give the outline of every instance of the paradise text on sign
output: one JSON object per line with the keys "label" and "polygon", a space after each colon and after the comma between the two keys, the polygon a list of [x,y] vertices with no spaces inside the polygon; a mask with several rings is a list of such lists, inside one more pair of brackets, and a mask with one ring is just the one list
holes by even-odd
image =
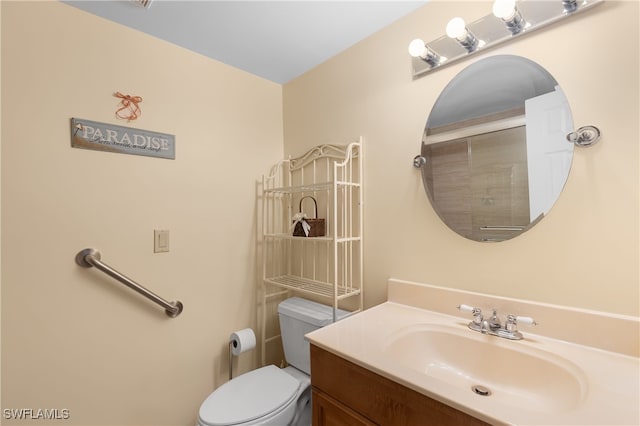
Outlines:
{"label": "paradise text on sign", "polygon": [[71,147],[109,152],[148,156],[171,159],[175,159],[175,136],[166,134],[114,125],[75,118],[71,118]]}

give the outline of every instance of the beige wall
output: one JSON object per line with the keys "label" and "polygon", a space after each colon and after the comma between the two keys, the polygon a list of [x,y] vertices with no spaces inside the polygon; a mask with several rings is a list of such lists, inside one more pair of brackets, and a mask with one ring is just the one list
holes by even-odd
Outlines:
{"label": "beige wall", "polygon": [[[59,2],[2,2],[2,408],[70,409],[70,420],[15,422],[21,424],[128,425],[194,425],[200,403],[214,388],[227,381],[227,341],[231,331],[256,324],[255,303],[256,263],[255,244],[256,182],[269,165],[282,157],[282,87],[159,40],[90,15]],[[70,148],[69,120],[71,116],[176,135],[175,161]],[[103,260],[169,300],[180,299],[186,306],[181,316],[171,320],[159,308],[98,271],[82,269],[73,262],[77,252],[87,246],[101,249]],[[115,119],[116,91],[143,96],[141,119],[130,123]],[[153,229],[170,229],[170,253],[153,254]],[[256,366],[256,351],[241,356],[239,372]],[[3,414],[2,424],[13,424]]]}
{"label": "beige wall", "polygon": [[[386,279],[390,277],[638,316],[638,3],[607,2],[590,13],[413,81],[405,45],[414,37],[437,38],[449,17],[462,13],[469,21],[489,12],[489,3],[434,2],[283,87],[276,85],[57,2],[2,2],[2,163],[2,408],[69,408],[71,419],[56,424],[101,425],[193,425],[198,407],[209,391],[227,381],[226,346],[229,331],[255,325],[256,233],[256,179],[285,152],[296,155],[319,143],[348,141],[365,135],[365,264],[368,307],[386,300]],[[595,124],[603,130],[603,141],[595,147],[576,151],[569,183],[551,214],[527,234],[502,244],[483,245],[462,239],[445,227],[430,207],[418,172],[411,167],[411,159],[418,153],[424,123],[437,96],[451,78],[472,61],[500,53],[519,54],[539,62],[556,77],[570,100],[576,125]],[[115,90],[142,96],[142,118],[128,125],[177,135],[177,159],[165,160],[74,149],[69,146],[69,118],[77,117],[127,126],[115,117]],[[99,272],[78,268],[72,258],[84,247],[100,248],[104,260],[168,299],[180,299],[186,307],[180,318],[168,319],[161,310]],[[171,253],[152,254],[152,235],[155,228],[171,229]],[[257,364],[257,352],[243,355],[238,370],[244,371]]]}
{"label": "beige wall", "polygon": [[[366,305],[370,306],[386,300],[386,280],[390,277],[506,296],[632,315],[639,315],[639,199],[638,150],[639,83],[638,2],[608,1],[588,12],[422,77],[412,82],[407,45],[415,36],[430,41],[442,35],[447,21],[458,14],[470,22],[491,12],[491,3],[435,1],[284,86],[285,152],[295,155],[314,145],[365,136],[365,259]],[[412,167],[412,158],[418,153],[425,122],[438,94],[455,75],[472,62],[496,54],[516,54],[540,63],[558,80],[569,100],[576,126],[594,124],[604,132],[601,143],[589,149],[576,149],[569,179],[560,198],[547,217],[532,230],[512,240],[496,244],[472,243],[449,230],[438,218],[425,195],[419,171]]]}

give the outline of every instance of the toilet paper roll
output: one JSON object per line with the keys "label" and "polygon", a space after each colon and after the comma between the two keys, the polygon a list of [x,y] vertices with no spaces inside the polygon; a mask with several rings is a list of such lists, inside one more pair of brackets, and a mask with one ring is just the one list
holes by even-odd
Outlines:
{"label": "toilet paper roll", "polygon": [[247,328],[232,333],[230,336],[230,341],[231,351],[234,356],[238,356],[240,354],[244,352],[255,348],[256,342],[256,338],[254,332],[251,328]]}

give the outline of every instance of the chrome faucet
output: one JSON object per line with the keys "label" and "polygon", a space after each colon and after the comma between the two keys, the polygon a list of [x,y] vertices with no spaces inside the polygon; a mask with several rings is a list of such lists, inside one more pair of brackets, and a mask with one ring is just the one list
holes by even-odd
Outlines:
{"label": "chrome faucet", "polygon": [[480,330],[483,334],[487,334],[493,331],[494,332],[497,330],[501,329],[502,325],[497,315],[497,312],[494,308],[491,318],[482,322],[482,325]]}
{"label": "chrome faucet", "polygon": [[470,312],[473,316],[473,320],[467,325],[471,330],[512,340],[519,340],[524,337],[517,329],[517,323],[521,323],[534,326],[537,324],[533,318],[521,316],[507,315],[506,321],[503,327],[495,308],[490,319],[484,319],[481,309],[467,305],[462,304],[457,307],[461,312]]}
{"label": "chrome faucet", "polygon": [[485,320],[482,323],[479,331],[483,334],[489,334],[490,330],[491,332],[491,327],[489,323],[489,321]]}

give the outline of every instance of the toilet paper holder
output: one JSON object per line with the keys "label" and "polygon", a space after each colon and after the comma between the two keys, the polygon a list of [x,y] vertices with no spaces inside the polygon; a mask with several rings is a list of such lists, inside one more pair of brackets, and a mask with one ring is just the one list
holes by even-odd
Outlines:
{"label": "toilet paper holder", "polygon": [[254,349],[256,344],[256,339],[254,331],[250,328],[245,328],[231,333],[228,344],[229,350],[229,380],[231,380],[233,376],[232,374],[233,356],[237,356],[244,352]]}
{"label": "toilet paper holder", "polygon": [[229,381],[232,380],[232,371],[233,357],[232,350],[233,342],[231,341],[229,341]]}

